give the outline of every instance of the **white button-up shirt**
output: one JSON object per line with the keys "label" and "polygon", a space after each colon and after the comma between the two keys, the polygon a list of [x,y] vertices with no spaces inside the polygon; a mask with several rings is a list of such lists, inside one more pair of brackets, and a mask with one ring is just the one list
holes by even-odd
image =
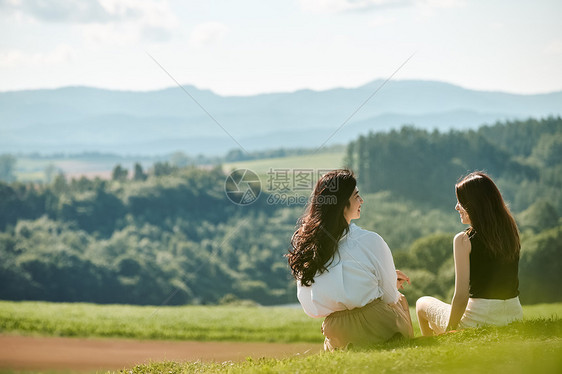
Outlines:
{"label": "white button-up shirt", "polygon": [[303,286],[297,280],[297,297],[306,314],[315,318],[327,316],[336,311],[353,309],[363,306],[380,297],[385,303],[394,303],[398,301],[400,295],[396,287],[397,279],[395,267],[390,249],[381,236],[376,233],[362,229],[354,224],[350,224],[348,233],[340,240],[337,251],[332,263],[324,273],[316,275],[310,287]]}

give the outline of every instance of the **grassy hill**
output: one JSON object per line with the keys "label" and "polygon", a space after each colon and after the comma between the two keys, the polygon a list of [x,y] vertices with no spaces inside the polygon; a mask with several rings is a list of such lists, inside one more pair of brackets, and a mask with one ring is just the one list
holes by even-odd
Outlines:
{"label": "grassy hill", "polygon": [[[160,306],[106,305],[82,303],[23,302],[0,301],[0,333],[27,335],[83,337],[104,337],[167,340],[219,341],[278,342],[297,342],[320,343],[324,341],[320,330],[322,320],[309,318],[297,304],[293,307],[269,307],[234,305],[208,306]],[[553,319],[562,323],[562,303],[523,305],[525,321]],[[417,337],[421,335],[413,306],[409,310],[414,326],[414,332]]]}
{"label": "grassy hill", "polygon": [[141,365],[121,371],[121,373],[300,373],[484,373],[559,373],[562,369],[562,321],[551,319],[515,323],[509,327],[468,330],[436,337],[418,338],[408,341],[384,344],[367,349],[315,354],[305,357],[296,356],[292,358],[280,360],[263,358],[258,360],[249,359],[241,363],[226,362],[220,363],[210,363],[196,362],[191,363],[163,362]]}
{"label": "grassy hill", "polygon": [[[126,369],[121,373],[251,373],[255,372],[344,373],[490,373],[554,373],[562,371],[562,307],[562,303],[524,306],[524,320],[504,327],[490,327],[464,330],[435,337],[421,338],[412,308],[416,339],[383,344],[366,349],[298,356],[281,360],[264,358],[257,360],[248,359],[244,362],[205,363],[201,362],[155,362]],[[168,307],[31,302],[10,302],[0,301],[0,333],[7,334],[88,337],[121,337],[141,339],[196,340],[274,342],[312,342],[321,345],[320,320],[308,318],[299,308],[232,306],[206,306]]]}

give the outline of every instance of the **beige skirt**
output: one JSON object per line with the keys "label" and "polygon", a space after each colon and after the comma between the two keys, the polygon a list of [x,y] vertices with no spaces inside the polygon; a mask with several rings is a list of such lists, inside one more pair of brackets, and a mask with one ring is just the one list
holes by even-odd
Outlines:
{"label": "beige skirt", "polygon": [[413,338],[413,330],[407,300],[402,294],[399,300],[396,304],[386,304],[381,299],[377,299],[362,307],[350,310],[338,311],[333,313],[326,317],[322,325],[322,331],[325,337],[324,348],[327,351],[332,351],[336,349],[343,349],[353,346],[365,346],[373,344],[382,343],[398,337]]}

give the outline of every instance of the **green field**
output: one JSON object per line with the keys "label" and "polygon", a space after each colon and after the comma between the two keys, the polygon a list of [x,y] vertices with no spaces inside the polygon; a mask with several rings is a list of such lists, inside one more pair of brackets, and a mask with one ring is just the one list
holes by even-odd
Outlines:
{"label": "green field", "polygon": [[228,172],[234,169],[241,169],[239,168],[249,169],[260,175],[266,175],[270,169],[328,169],[330,170],[343,167],[344,151],[336,152],[325,152],[314,154],[295,156],[291,156],[279,158],[273,158],[245,161],[241,161],[223,164],[223,171]]}
{"label": "green field", "polygon": [[[472,372],[548,373],[560,372],[562,367],[562,303],[524,306],[525,320],[505,327],[490,327],[461,331],[436,337],[422,338],[414,318],[416,339],[384,344],[361,350],[353,350],[331,354],[324,353],[280,360],[274,359],[247,360],[240,363],[192,363],[158,362],[127,369],[125,373],[166,373],[223,372],[227,373],[266,372],[298,372],[302,373],[339,372],[437,373],[444,372],[467,373]],[[217,341],[292,342],[306,342],[321,343],[323,338],[320,332],[321,321],[307,317],[300,308],[280,307],[206,306],[159,307],[151,306],[103,305],[75,303],[18,302],[0,301],[0,333],[7,334],[89,337],[118,337],[142,339],[152,339]]]}
{"label": "green field", "polygon": [[[108,177],[115,166],[119,164],[131,171],[134,163],[138,161],[147,169],[155,161],[145,157],[138,160],[131,157],[121,157],[113,155],[93,155],[88,157],[62,157],[40,158],[25,156],[18,156],[15,169],[15,175],[19,181],[45,181],[45,171],[47,167],[51,166],[69,176],[86,175],[90,177],[97,175]],[[234,169],[243,168],[252,170],[265,178],[269,169],[335,169],[343,166],[344,151],[330,151],[322,150],[317,154],[313,154],[275,158],[268,158],[256,160],[232,162],[223,164],[223,171],[228,172]]]}
{"label": "green field", "polygon": [[[83,303],[65,303],[0,301],[0,332],[6,334],[87,337],[116,337],[144,339],[215,341],[291,342],[323,342],[323,337],[320,331],[321,319],[308,318],[300,308],[294,307],[213,306],[163,306],[103,305]],[[557,317],[562,318],[562,303],[523,306],[526,320]],[[410,310],[412,317],[416,336],[420,335],[413,306]]]}
{"label": "green field", "polygon": [[[343,167],[344,151],[334,151],[315,154],[262,159],[257,160],[241,161],[223,164],[223,170],[226,174],[237,169],[249,169],[257,174],[261,182],[262,190],[273,195],[268,202],[272,204],[284,203],[283,197],[298,196],[305,197],[309,196],[318,178],[327,171]],[[294,184],[298,179],[299,174],[306,174],[305,188],[295,188]],[[288,191],[282,191],[274,184],[287,181]],[[281,196],[281,200],[277,199]],[[281,195],[275,193],[281,193]]]}
{"label": "green field", "polygon": [[46,182],[46,174],[45,172],[48,167],[52,167],[55,174],[62,172],[67,176],[72,177],[76,177],[84,175],[90,178],[97,176],[109,178],[114,167],[119,164],[131,171],[135,162],[140,162],[145,168],[154,162],[145,156],[139,159],[131,157],[122,157],[114,155],[92,155],[90,156],[81,156],[57,157],[55,156],[43,158],[24,156],[17,157],[15,168],[15,175],[18,181],[24,182],[37,181]]}
{"label": "green field", "polygon": [[308,318],[300,308],[274,307],[216,306],[167,306],[163,307],[149,306],[103,305],[80,303],[16,302],[0,301],[0,332],[6,334],[84,337],[115,337],[143,339],[217,341],[296,342],[322,342],[322,336],[319,332],[321,321]]}

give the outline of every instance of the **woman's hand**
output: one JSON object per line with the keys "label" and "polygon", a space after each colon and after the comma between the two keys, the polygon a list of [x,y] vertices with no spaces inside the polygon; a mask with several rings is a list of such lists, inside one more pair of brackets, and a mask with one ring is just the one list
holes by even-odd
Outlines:
{"label": "woman's hand", "polygon": [[406,282],[409,284],[411,284],[409,277],[406,274],[399,270],[396,270],[397,278],[397,289],[404,289],[403,283]]}

